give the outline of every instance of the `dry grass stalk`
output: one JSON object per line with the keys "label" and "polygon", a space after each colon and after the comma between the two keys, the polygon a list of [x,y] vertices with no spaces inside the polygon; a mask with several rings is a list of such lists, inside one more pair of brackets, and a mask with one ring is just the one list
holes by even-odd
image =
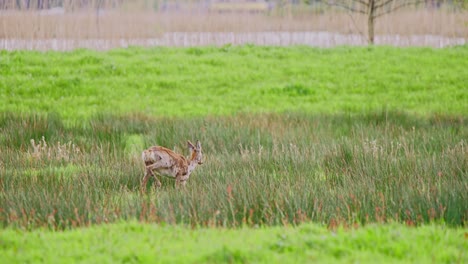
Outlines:
{"label": "dry grass stalk", "polygon": [[[308,12],[293,13],[289,15],[243,14],[187,12],[168,13],[147,11],[108,11],[84,10],[59,14],[45,14],[39,11],[17,10],[6,10],[0,16],[0,38],[7,39],[25,39],[29,40],[46,39],[133,39],[156,38],[165,32],[250,32],[283,31],[295,32],[300,31],[324,31],[348,34],[359,34],[366,31],[366,19],[363,15],[332,11],[328,11],[324,13]],[[451,12],[443,10],[435,10],[419,9],[417,10],[404,10],[384,16],[377,21],[376,28],[376,35],[436,35],[466,38],[468,34],[468,12]]]}

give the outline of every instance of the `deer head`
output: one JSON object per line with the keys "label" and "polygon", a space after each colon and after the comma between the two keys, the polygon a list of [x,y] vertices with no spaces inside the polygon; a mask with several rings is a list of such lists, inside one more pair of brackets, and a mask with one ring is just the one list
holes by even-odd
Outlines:
{"label": "deer head", "polygon": [[190,162],[195,162],[195,163],[200,165],[203,164],[203,157],[201,144],[199,140],[198,139],[195,147],[189,140],[187,141],[190,154]]}

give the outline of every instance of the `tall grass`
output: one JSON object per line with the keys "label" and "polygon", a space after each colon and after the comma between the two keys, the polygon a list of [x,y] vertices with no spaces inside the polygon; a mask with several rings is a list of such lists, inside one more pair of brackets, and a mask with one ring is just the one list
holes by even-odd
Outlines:
{"label": "tall grass", "polygon": [[[180,118],[152,118],[139,114],[120,117],[101,115],[86,122],[65,126],[58,115],[22,115],[3,113],[0,118],[0,221],[3,226],[16,226],[27,228],[42,226],[58,229],[131,219],[148,222],[169,223],[185,223],[193,226],[292,225],[307,221],[314,221],[331,225],[362,225],[367,223],[397,221],[412,225],[436,221],[454,225],[465,225],[468,217],[468,186],[467,175],[468,161],[466,117],[453,117],[435,116],[420,118],[402,113],[381,111],[376,113],[357,115],[317,115],[294,113],[253,115],[249,114],[230,117]],[[139,186],[144,171],[139,152],[152,144],[160,144],[184,153],[185,139],[200,139],[205,153],[206,161],[192,175],[185,189],[176,189],[171,179],[163,179],[163,188],[157,189],[148,185],[145,193],[140,193]]]}

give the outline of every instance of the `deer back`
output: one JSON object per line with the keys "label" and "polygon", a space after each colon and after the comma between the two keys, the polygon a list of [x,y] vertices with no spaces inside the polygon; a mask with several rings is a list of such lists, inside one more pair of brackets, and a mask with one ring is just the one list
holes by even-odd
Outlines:
{"label": "deer back", "polygon": [[188,163],[187,159],[183,156],[167,148],[160,146],[153,146],[143,152],[142,157],[144,161],[146,166],[151,165],[157,162],[162,161],[163,167],[161,168],[170,168],[175,169],[179,172],[177,174],[185,175],[188,171]]}

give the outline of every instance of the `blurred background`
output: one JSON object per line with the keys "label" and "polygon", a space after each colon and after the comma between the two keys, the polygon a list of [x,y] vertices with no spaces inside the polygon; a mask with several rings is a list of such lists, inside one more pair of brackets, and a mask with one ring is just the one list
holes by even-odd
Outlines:
{"label": "blurred background", "polygon": [[276,0],[78,0],[0,0],[0,49],[68,50],[78,48],[89,48],[103,50],[119,47],[135,46],[182,46],[243,44],[272,45],[308,45],[320,47],[330,47],[338,45],[366,45],[370,44],[404,46],[426,46],[439,47],[465,44],[468,37],[468,0]]}

